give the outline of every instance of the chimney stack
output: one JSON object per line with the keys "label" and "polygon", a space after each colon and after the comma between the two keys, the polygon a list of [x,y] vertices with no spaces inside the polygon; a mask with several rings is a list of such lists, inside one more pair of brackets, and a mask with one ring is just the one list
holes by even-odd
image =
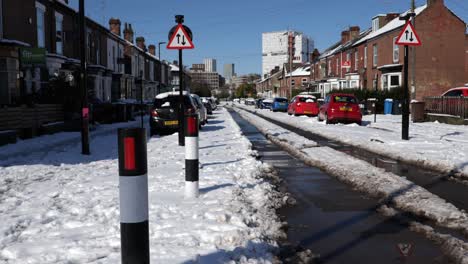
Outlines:
{"label": "chimney stack", "polygon": [[342,45],[346,43],[350,40],[350,32],[347,30],[343,31],[342,30],[341,37],[341,43]]}
{"label": "chimney stack", "polygon": [[144,51],[146,51],[145,38],[140,36],[141,37],[137,37],[136,39],[136,43],[137,47],[138,47]]}
{"label": "chimney stack", "polygon": [[353,26],[349,28],[350,40],[354,40],[359,37],[360,31],[360,27],[358,26]]}
{"label": "chimney stack", "polygon": [[125,27],[123,32],[124,36],[124,39],[128,41],[129,42],[133,43],[134,34],[131,24],[129,24],[125,23]]}
{"label": "chimney stack", "polygon": [[444,0],[427,0],[427,3],[428,7],[432,7],[431,6],[439,4],[440,5],[445,5]]}
{"label": "chimney stack", "polygon": [[110,31],[116,35],[121,36],[121,22],[120,20],[115,18],[111,18],[109,21],[109,25]]}
{"label": "chimney stack", "polygon": [[148,46],[149,53],[154,56],[156,55],[156,46],[151,44],[151,45]]}

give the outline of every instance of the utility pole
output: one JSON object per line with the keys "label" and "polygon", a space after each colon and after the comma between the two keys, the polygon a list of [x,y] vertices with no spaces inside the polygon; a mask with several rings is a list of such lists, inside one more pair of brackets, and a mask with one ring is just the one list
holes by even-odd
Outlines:
{"label": "utility pole", "polygon": [[293,33],[292,31],[288,33],[289,43],[289,50],[290,48],[289,57],[289,64],[290,68],[289,75],[289,92],[290,98],[288,99],[292,99],[292,71],[293,53]]}
{"label": "utility pole", "polygon": [[161,45],[166,44],[166,42],[159,42],[158,45],[158,57],[160,61],[161,68],[160,73],[161,74],[160,77],[160,85],[159,90],[158,92],[160,93],[162,81],[163,79],[163,60],[161,58]]}
{"label": "utility pole", "polygon": [[[185,146],[185,139],[184,130],[185,132],[184,123],[184,116],[185,112],[184,105],[184,99],[183,95],[184,87],[184,83],[183,62],[183,58],[182,49],[179,49],[179,134],[178,132],[179,140],[179,146]],[[176,23],[181,24],[183,24],[184,20],[184,16],[182,15],[176,15]]]}
{"label": "utility pole", "polygon": [[88,101],[87,78],[86,51],[85,29],[86,25],[85,14],[85,9],[84,0],[79,0],[79,24],[80,46],[80,61],[81,65],[80,70],[80,87],[82,96],[81,131],[82,155],[90,155],[89,138],[89,108]]}
{"label": "utility pole", "polygon": [[[411,53],[411,78],[411,100],[413,100],[417,97],[415,97],[416,93],[416,85],[415,80],[416,72],[415,68],[416,62],[416,49],[415,47],[411,47],[410,49]],[[415,1],[416,0],[411,0],[411,13],[415,13],[416,6]],[[413,26],[416,27],[416,17],[413,17],[412,20]]]}

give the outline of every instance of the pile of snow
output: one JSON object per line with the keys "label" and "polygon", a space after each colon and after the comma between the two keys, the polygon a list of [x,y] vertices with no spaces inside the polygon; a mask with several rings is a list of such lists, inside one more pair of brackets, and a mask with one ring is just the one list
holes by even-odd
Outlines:
{"label": "pile of snow", "polygon": [[[148,143],[149,212],[151,263],[273,263],[277,245],[276,240],[285,237],[275,210],[283,204],[282,196],[266,178],[274,176],[272,168],[257,161],[250,143],[241,133],[239,127],[223,108],[215,114],[214,125],[207,125],[200,134],[200,198],[193,200],[184,199],[183,194],[185,177],[184,162],[184,148],[178,146],[178,135],[151,138]],[[92,156],[80,156],[80,143],[76,142],[41,151],[37,154],[15,159],[14,165],[0,166],[0,259],[0,263],[120,263],[119,182],[118,175],[116,133],[93,137],[91,142]]]}
{"label": "pile of snow", "polygon": [[[377,198],[382,199],[382,204],[391,204],[400,210],[413,213],[415,215],[425,217],[433,221],[440,226],[460,231],[466,236],[468,236],[468,215],[451,204],[404,178],[388,172],[382,169],[375,167],[368,163],[327,147],[299,147],[296,142],[301,142],[301,144],[308,141],[313,146],[314,142],[296,134],[288,131],[244,110],[236,109],[242,117],[251,123],[261,131],[269,139],[300,159],[309,165],[317,167],[331,175],[361,191]],[[289,135],[280,139],[277,135],[285,135]]]}
{"label": "pile of snow", "polygon": [[387,115],[377,115],[377,123],[373,123],[374,116],[364,116],[363,121],[367,126],[335,124],[337,125],[327,125],[323,122],[318,122],[317,118],[302,117],[291,117],[284,113],[274,113],[262,110],[255,110],[247,106],[236,105],[236,107],[242,108],[272,119],[321,136],[333,140],[398,160],[435,170],[444,173],[456,172],[455,176],[468,177],[468,127],[435,123],[410,123],[409,131],[410,141],[401,140],[401,116]]}

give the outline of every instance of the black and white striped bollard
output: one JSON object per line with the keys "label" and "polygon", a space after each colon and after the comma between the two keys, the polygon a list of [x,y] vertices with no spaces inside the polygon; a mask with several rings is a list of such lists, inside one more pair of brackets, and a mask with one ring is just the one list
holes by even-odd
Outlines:
{"label": "black and white striped bollard", "polygon": [[185,198],[195,198],[199,196],[199,143],[198,139],[199,133],[199,122],[197,114],[190,114],[186,115],[185,122],[185,169],[186,174],[185,191]]}
{"label": "black and white striped bollard", "polygon": [[122,264],[150,264],[149,243],[148,204],[148,188],[147,165],[147,153],[146,130],[143,128],[125,128],[118,130],[119,171],[120,201],[121,254],[122,260]]}

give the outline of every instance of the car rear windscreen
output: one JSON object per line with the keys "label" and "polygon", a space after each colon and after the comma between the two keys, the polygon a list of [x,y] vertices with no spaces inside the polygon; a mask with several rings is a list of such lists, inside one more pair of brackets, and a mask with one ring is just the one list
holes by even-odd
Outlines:
{"label": "car rear windscreen", "polygon": [[287,103],[288,102],[287,99],[283,98],[276,98],[275,101],[281,103]]}
{"label": "car rear windscreen", "polygon": [[316,99],[315,98],[307,97],[300,97],[299,100],[301,102],[306,103],[304,102],[311,103],[316,102]]}
{"label": "car rear windscreen", "polygon": [[353,96],[334,96],[334,102],[339,103],[357,103],[357,101],[355,97]]}
{"label": "car rear windscreen", "polygon": [[[176,109],[179,103],[178,99],[180,98],[177,96],[168,96],[168,97],[161,99],[156,98],[153,105],[154,105],[155,108],[171,108]],[[191,106],[192,104],[190,100],[191,99],[186,96],[184,96],[184,102],[185,106]]]}

